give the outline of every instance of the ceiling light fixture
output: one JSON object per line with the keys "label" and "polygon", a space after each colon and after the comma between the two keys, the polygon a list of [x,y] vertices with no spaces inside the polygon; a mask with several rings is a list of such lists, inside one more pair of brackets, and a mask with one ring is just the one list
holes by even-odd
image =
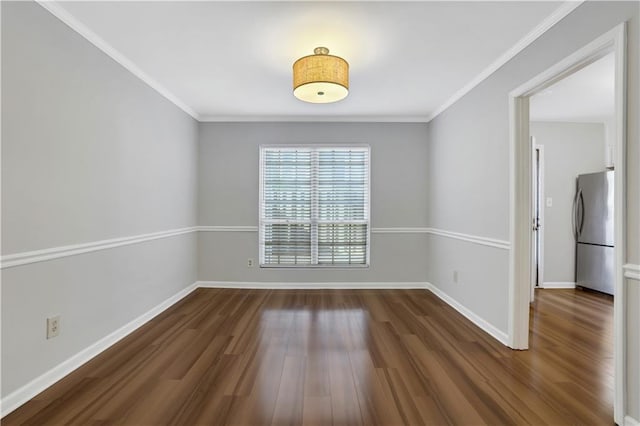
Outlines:
{"label": "ceiling light fixture", "polygon": [[314,49],[314,55],[305,56],[297,60],[293,65],[293,78],[294,96],[303,101],[313,103],[329,103],[339,101],[343,99],[348,95],[349,83],[349,65],[344,59],[337,56],[329,55],[329,49],[325,47],[318,47]]}

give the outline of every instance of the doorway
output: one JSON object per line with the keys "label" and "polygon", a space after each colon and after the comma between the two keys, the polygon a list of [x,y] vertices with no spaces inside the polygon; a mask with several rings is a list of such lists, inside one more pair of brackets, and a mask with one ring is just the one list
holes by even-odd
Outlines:
{"label": "doorway", "polygon": [[509,346],[515,349],[527,349],[529,344],[529,307],[531,299],[532,258],[533,185],[532,172],[533,162],[529,128],[529,98],[543,91],[555,83],[591,64],[610,53],[614,54],[615,69],[614,96],[613,143],[616,164],[614,201],[615,211],[614,246],[614,268],[615,272],[613,313],[614,347],[614,421],[622,425],[624,412],[626,367],[624,360],[624,336],[625,300],[622,263],[625,258],[626,236],[624,217],[626,195],[625,182],[626,146],[625,123],[626,116],[625,93],[625,71],[626,67],[625,50],[626,27],[623,23],[509,93],[511,166],[510,229],[511,241],[509,277]]}
{"label": "doorway", "polygon": [[[532,205],[533,209],[532,232],[532,287],[541,289],[582,288],[595,290],[613,295],[614,272],[613,267],[613,237],[614,233],[613,190],[614,160],[609,153],[613,150],[612,124],[615,112],[614,105],[615,58],[612,52],[597,60],[530,97],[529,127],[532,143]],[[548,241],[548,251],[544,253],[544,241]],[[549,195],[544,194],[544,185],[548,186]]]}

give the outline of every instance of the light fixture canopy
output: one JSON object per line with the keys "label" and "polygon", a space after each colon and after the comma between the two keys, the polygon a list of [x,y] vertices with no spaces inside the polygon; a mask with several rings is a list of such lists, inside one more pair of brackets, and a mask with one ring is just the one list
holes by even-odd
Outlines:
{"label": "light fixture canopy", "polygon": [[314,49],[314,55],[305,56],[297,60],[293,65],[293,80],[294,96],[303,101],[313,103],[329,103],[338,101],[343,99],[348,95],[349,85],[349,64],[342,58],[333,55],[329,55],[329,49],[325,47],[318,47]]}

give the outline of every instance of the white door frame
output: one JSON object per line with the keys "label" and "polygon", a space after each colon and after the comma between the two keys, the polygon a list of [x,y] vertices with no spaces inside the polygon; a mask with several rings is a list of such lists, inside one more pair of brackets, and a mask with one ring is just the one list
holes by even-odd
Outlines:
{"label": "white door frame", "polygon": [[532,194],[532,152],[529,140],[529,97],[535,94],[611,52],[615,54],[615,147],[616,151],[614,204],[615,208],[615,281],[614,315],[614,421],[618,424],[624,423],[626,385],[625,342],[625,303],[626,299],[622,266],[626,257],[626,219],[625,215],[626,194],[626,23],[622,23],[571,55],[509,93],[510,129],[510,237],[511,245],[509,263],[509,315],[508,330],[509,346],[515,349],[528,349],[531,252]]}
{"label": "white door frame", "polygon": [[[538,273],[536,277],[535,269],[531,267],[531,290],[530,301],[533,302],[535,298],[535,292],[536,278],[540,288],[543,288],[544,278],[544,234],[545,212],[546,204],[544,186],[544,160],[544,145],[540,145],[536,144],[535,136],[531,136],[531,143],[532,155],[537,149],[539,153],[538,164],[538,175],[539,185],[538,190],[540,209],[539,213],[538,234]],[[531,239],[532,249],[532,266],[535,258],[536,243],[535,238]],[[536,193],[535,195],[532,191],[532,209]],[[535,167],[535,155],[532,159],[532,167]],[[534,175],[532,168],[532,178]],[[533,228],[533,219],[532,226]]]}

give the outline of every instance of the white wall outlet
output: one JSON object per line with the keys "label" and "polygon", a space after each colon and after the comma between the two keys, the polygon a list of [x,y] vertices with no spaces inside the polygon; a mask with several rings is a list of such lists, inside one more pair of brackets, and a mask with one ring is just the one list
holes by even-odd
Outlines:
{"label": "white wall outlet", "polygon": [[247,263],[247,267],[253,267],[255,262],[253,258],[248,258]]}
{"label": "white wall outlet", "polygon": [[546,200],[546,207],[552,207],[553,203],[553,201],[551,197],[547,197]]}
{"label": "white wall outlet", "polygon": [[453,272],[453,282],[456,283],[458,282],[458,271],[456,270],[454,271]]}
{"label": "white wall outlet", "polygon": [[47,325],[47,333],[46,335],[47,339],[50,339],[58,336],[60,331],[60,315],[48,318],[47,319],[46,321]]}

